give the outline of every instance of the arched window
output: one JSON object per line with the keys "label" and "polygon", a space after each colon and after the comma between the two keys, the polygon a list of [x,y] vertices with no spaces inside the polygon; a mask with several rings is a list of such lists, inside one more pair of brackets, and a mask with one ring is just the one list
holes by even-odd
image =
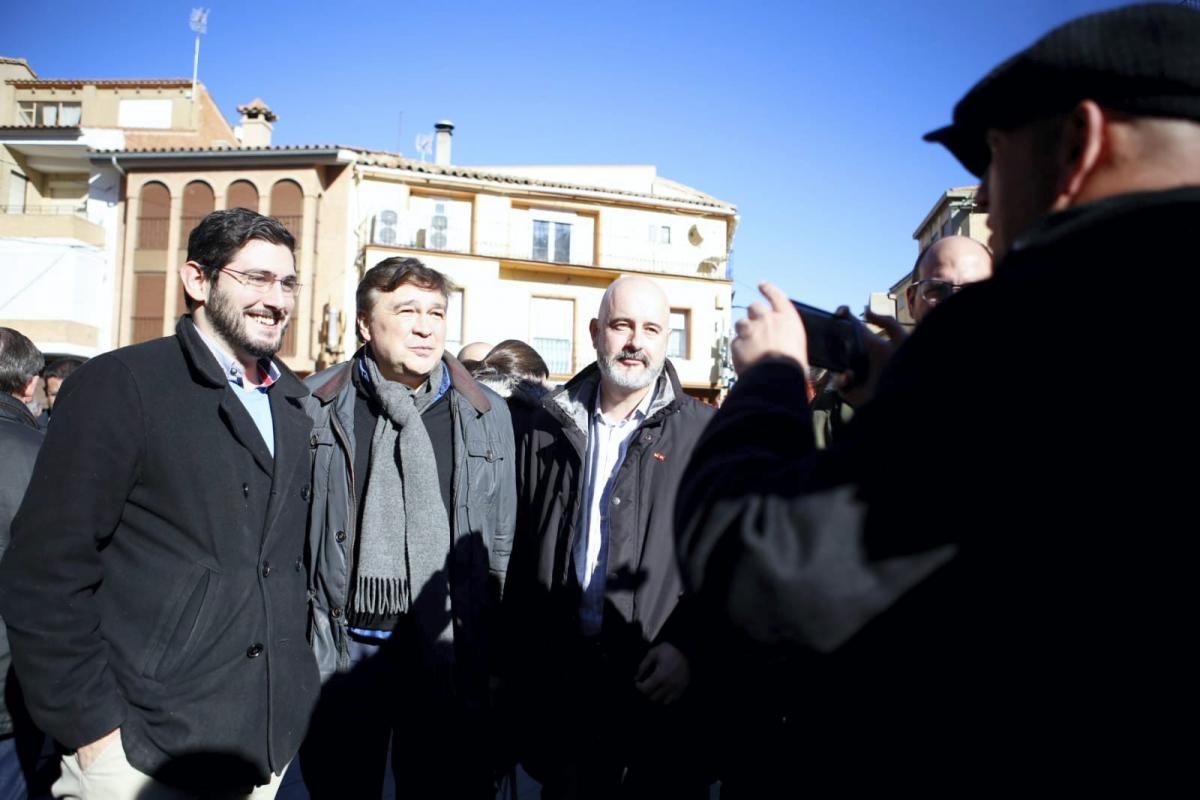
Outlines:
{"label": "arched window", "polygon": [[226,194],[226,207],[231,209],[236,208],[242,208],[257,212],[259,211],[259,193],[254,184],[247,180],[239,180],[232,183],[229,187]]}
{"label": "arched window", "polygon": [[285,179],[275,183],[272,188],[270,213],[284,225],[294,237],[299,250],[302,234],[303,212],[303,193],[301,187],[294,181]]}
{"label": "arched window", "polygon": [[210,185],[204,181],[196,180],[187,184],[184,190],[182,208],[180,250],[186,250],[188,238],[191,232],[203,218],[213,211],[215,207],[215,195]]}
{"label": "arched window", "polygon": [[163,183],[152,182],[144,185],[141,190],[138,206],[138,219],[137,248],[151,250],[166,250],[168,246],[168,237],[171,197],[168,189]]}

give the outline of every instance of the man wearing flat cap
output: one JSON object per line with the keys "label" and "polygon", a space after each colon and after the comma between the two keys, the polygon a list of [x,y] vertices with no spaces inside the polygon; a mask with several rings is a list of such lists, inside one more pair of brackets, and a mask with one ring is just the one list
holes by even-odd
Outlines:
{"label": "man wearing flat cap", "polygon": [[[1131,777],[1141,785],[1171,784],[1179,758],[1168,721],[1185,693],[1194,580],[1183,572],[1191,506],[1190,460],[1197,432],[1190,403],[1167,389],[1187,382],[1193,316],[1183,306],[1194,287],[1200,214],[1200,12],[1179,5],[1143,4],[1082,17],[1056,29],[985,76],[955,107],[952,125],[930,133],[979,178],[997,260],[993,279],[968,287],[933,310],[882,371],[872,399],[830,451],[815,452],[805,390],[806,332],[785,295],[765,283],[766,303],[751,305],[731,347],[740,380],[697,447],[677,498],[677,532],[683,577],[715,630],[805,664],[792,698],[778,699],[789,737],[763,759],[794,775],[800,758],[807,781],[947,789],[968,797],[992,787],[1112,787]],[[1033,394],[1022,385],[1030,367],[1049,377]],[[1130,392],[1127,374],[1145,378]],[[919,453],[905,445],[920,435]]]}

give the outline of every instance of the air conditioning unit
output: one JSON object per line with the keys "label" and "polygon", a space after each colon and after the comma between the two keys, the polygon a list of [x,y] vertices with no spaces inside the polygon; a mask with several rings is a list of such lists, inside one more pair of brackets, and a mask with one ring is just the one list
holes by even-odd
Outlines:
{"label": "air conditioning unit", "polygon": [[430,249],[441,250],[447,249],[448,241],[447,233],[448,221],[446,214],[446,208],[444,203],[437,203],[429,226],[432,231],[427,238],[427,245]]}
{"label": "air conditioning unit", "polygon": [[396,245],[399,238],[398,231],[399,215],[393,210],[382,210],[375,215],[372,222],[372,229],[371,240],[373,244]]}

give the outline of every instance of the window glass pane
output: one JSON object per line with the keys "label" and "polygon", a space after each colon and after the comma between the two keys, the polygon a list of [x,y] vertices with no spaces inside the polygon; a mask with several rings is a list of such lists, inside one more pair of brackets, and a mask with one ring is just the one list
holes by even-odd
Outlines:
{"label": "window glass pane", "polygon": [[670,333],[667,357],[687,359],[687,313],[671,312],[670,317]]}
{"label": "window glass pane", "polygon": [[531,327],[531,344],[546,362],[551,374],[568,375],[572,373],[572,338],[574,305],[572,300],[533,297],[531,301],[530,311]]}
{"label": "window glass pane", "polygon": [[35,104],[31,102],[20,102],[18,108],[18,110],[21,124],[30,125],[36,124],[36,115]]}
{"label": "window glass pane", "polygon": [[665,244],[669,244],[671,241],[671,230],[669,226],[662,226],[661,230],[661,234],[659,238],[659,242]]}
{"label": "window glass pane", "polygon": [[62,106],[62,115],[61,124],[73,126],[80,124],[81,114],[81,105],[78,103],[64,103]]}
{"label": "window glass pane", "polygon": [[44,104],[41,106],[42,116],[42,125],[57,125],[58,113],[58,106],[55,104]]}
{"label": "window glass pane", "polygon": [[549,222],[534,220],[533,223],[533,233],[532,260],[549,261]]}
{"label": "window glass pane", "polygon": [[571,225],[564,223],[554,223],[555,235],[555,244],[554,261],[561,262],[569,262],[570,258],[570,247]]}

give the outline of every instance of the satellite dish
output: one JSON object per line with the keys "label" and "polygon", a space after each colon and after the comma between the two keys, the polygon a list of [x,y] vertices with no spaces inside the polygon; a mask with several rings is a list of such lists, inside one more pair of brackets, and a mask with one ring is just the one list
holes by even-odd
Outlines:
{"label": "satellite dish", "polygon": [[416,135],[415,142],[415,148],[420,155],[423,162],[427,156],[432,154],[433,148],[433,135],[426,133]]}
{"label": "satellite dish", "polygon": [[688,232],[688,241],[694,246],[698,246],[703,243],[703,238],[698,229],[698,226],[694,224],[690,228]]}

